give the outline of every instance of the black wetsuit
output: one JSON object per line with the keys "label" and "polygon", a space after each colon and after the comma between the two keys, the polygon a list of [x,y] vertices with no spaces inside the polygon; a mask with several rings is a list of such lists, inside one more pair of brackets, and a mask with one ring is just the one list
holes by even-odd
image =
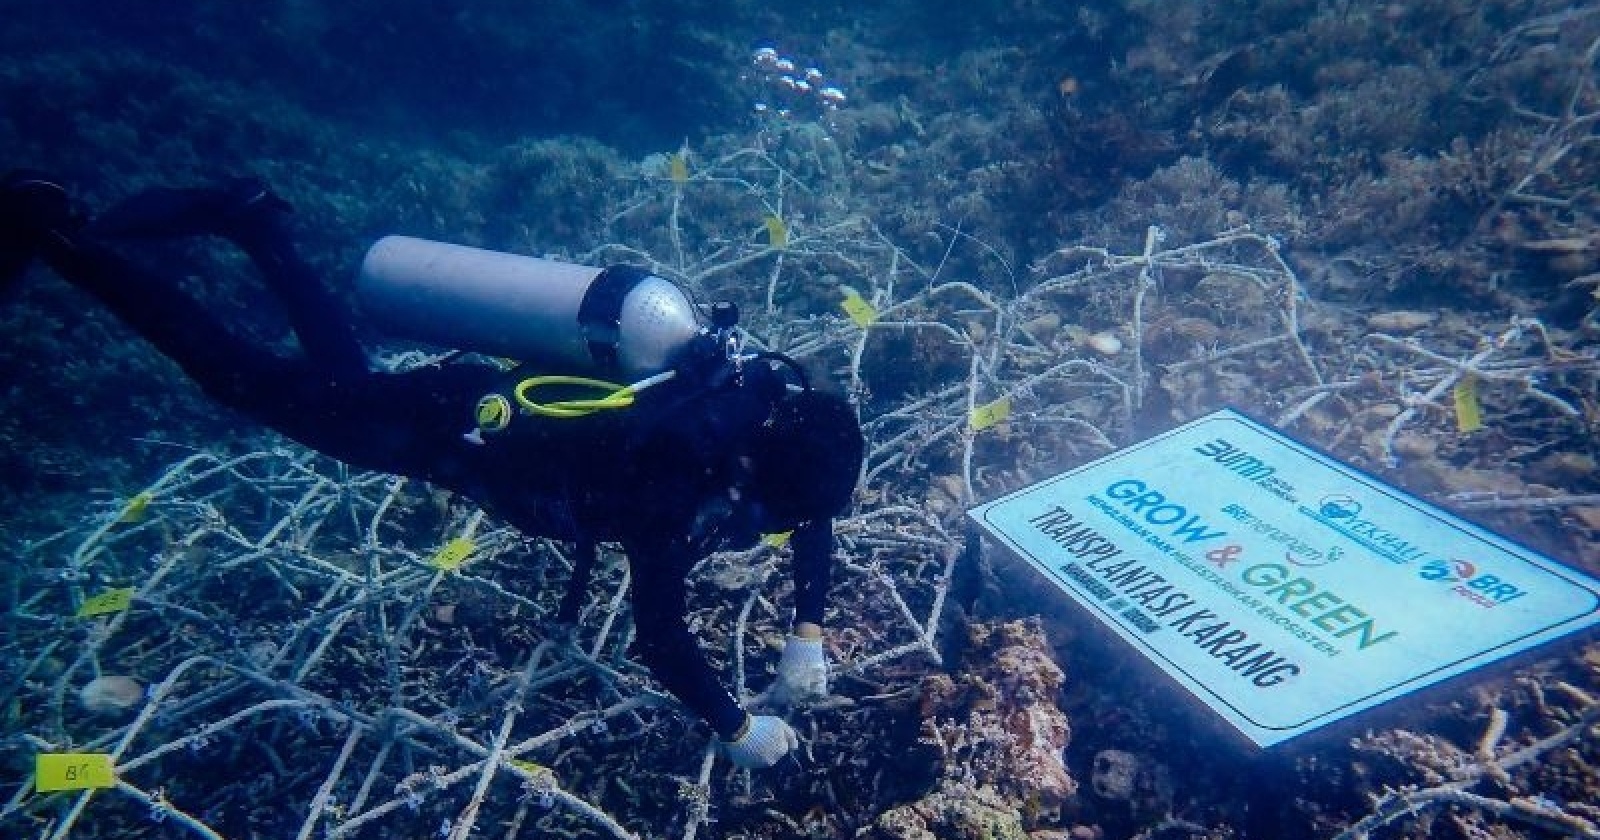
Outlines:
{"label": "black wetsuit", "polygon": [[[91,294],[175,362],[212,398],[305,445],[356,467],[423,479],[463,494],[529,534],[577,542],[577,579],[586,580],[597,542],[620,542],[629,558],[638,649],[654,676],[726,739],[738,732],[746,715],[708,664],[685,623],[686,578],[693,564],[713,550],[751,546],[761,533],[794,529],[795,621],[821,624],[832,550],[831,521],[774,522],[738,490],[743,447],[771,410],[777,374],[761,364],[716,385],[681,385],[674,381],[645,390],[632,408],[570,420],[517,416],[506,430],[486,435],[484,444],[470,442],[477,400],[506,383],[507,373],[489,365],[453,364],[398,373],[372,372],[338,303],[295,253],[277,221],[221,231],[248,253],[286,307],[305,354],[288,359],[241,340],[168,278],[146,271],[86,235],[52,235],[39,255],[65,279]],[[564,617],[576,616],[574,588],[563,602]]]}

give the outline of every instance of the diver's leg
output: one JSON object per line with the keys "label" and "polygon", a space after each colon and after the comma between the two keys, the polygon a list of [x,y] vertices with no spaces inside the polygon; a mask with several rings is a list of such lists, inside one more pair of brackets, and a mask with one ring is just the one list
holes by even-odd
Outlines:
{"label": "diver's leg", "polygon": [[349,313],[341,300],[332,294],[309,264],[300,256],[287,229],[283,211],[263,213],[228,235],[255,263],[266,281],[282,301],[293,328],[307,354],[320,365],[339,375],[365,372],[369,369],[366,355],[355,336]]}
{"label": "diver's leg", "polygon": [[472,460],[462,456],[461,434],[471,426],[475,401],[503,377],[494,366],[451,366],[391,374],[362,371],[343,376],[312,358],[281,358],[230,333],[203,304],[184,292],[174,280],[143,268],[81,232],[81,224],[69,212],[65,192],[10,188],[0,176],[0,242],[15,245],[25,261],[37,257],[72,284],[91,295],[183,369],[213,399],[309,447],[355,466],[432,480],[460,490],[475,478],[467,472]]}
{"label": "diver's leg", "polygon": [[17,171],[0,178],[0,241],[10,255],[7,266],[20,269],[33,259],[42,259],[69,281],[95,297],[177,363],[210,392],[222,389],[234,370],[260,368],[279,360],[229,334],[204,307],[184,293],[172,280],[148,273],[82,236],[82,221],[72,212],[70,201],[60,182],[38,173]]}
{"label": "diver's leg", "polygon": [[298,368],[310,368],[277,356],[242,339],[227,330],[205,306],[182,290],[173,280],[148,271],[99,244],[65,231],[48,232],[39,244],[38,256],[63,278],[89,294],[178,365],[213,399],[251,414],[272,402],[269,383],[278,382]]}
{"label": "diver's leg", "polygon": [[283,359],[234,335],[201,303],[183,291],[174,280],[139,267],[86,234],[83,219],[73,212],[69,197],[59,181],[39,173],[21,170],[0,176],[0,244],[7,255],[5,265],[19,269],[35,258],[43,260],[66,280],[96,298],[124,322],[180,366],[212,398],[256,416],[281,401],[271,393],[291,377],[327,379],[314,365]]}
{"label": "diver's leg", "polygon": [[458,488],[465,479],[453,454],[472,421],[472,404],[503,375],[489,365],[430,368],[399,374],[360,371],[346,376],[328,369],[315,359],[280,357],[233,336],[204,306],[169,279],[139,267],[102,244],[59,231],[48,234],[39,247],[39,257],[65,279],[91,295],[180,366],[213,399],[306,446],[357,467],[417,477]]}
{"label": "diver's leg", "polygon": [[367,359],[355,337],[342,302],[328,290],[295,249],[284,219],[292,208],[256,178],[236,178],[203,188],[152,188],[123,201],[96,219],[89,229],[94,236],[113,238],[170,238],[209,234],[225,237],[243,249],[261,271],[266,282],[284,304],[292,326],[308,356],[333,373],[346,377],[367,370]]}

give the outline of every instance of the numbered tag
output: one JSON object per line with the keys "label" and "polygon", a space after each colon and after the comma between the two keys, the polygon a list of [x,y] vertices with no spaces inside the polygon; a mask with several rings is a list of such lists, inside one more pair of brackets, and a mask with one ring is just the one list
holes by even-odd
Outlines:
{"label": "numbered tag", "polygon": [[455,571],[465,562],[476,547],[474,541],[467,537],[457,537],[442,545],[430,561],[429,565],[442,571]]}
{"label": "numbered tag", "polygon": [[130,607],[136,589],[131,587],[107,590],[87,599],[80,607],[76,613],[76,617],[83,618],[122,612]]}
{"label": "numbered tag", "polygon": [[131,498],[120,513],[118,521],[122,523],[131,524],[141,522],[148,518],[149,513],[148,508],[153,498],[149,491],[142,491]]}
{"label": "numbered tag", "polygon": [[877,312],[873,306],[853,290],[847,290],[841,303],[841,307],[855,324],[862,328],[866,328],[877,320]]}
{"label": "numbered tag", "polygon": [[1463,433],[1469,433],[1481,429],[1483,425],[1482,410],[1478,395],[1477,378],[1469,375],[1461,379],[1453,390],[1453,394],[1458,430]]}
{"label": "numbered tag", "polygon": [[49,792],[113,787],[115,783],[112,760],[110,754],[90,753],[65,753],[53,754],[39,753],[36,759],[36,791]]}
{"label": "numbered tag", "polygon": [[974,431],[981,431],[997,425],[1010,417],[1012,407],[1011,398],[1007,396],[974,408],[969,418],[969,426]]}
{"label": "numbered tag", "polygon": [[773,548],[780,548],[788,543],[792,535],[792,530],[779,533],[765,534],[761,537],[763,544]]}
{"label": "numbered tag", "polygon": [[787,228],[782,219],[775,215],[769,215],[764,218],[764,223],[768,236],[769,242],[772,247],[780,250],[786,248],[789,240]]}

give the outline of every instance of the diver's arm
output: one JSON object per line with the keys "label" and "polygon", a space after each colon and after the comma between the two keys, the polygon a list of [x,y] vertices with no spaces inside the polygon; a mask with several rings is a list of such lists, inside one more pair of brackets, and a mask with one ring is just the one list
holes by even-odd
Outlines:
{"label": "diver's arm", "polygon": [[597,545],[593,539],[583,538],[576,542],[573,554],[573,570],[558,611],[557,622],[564,625],[575,625],[588,594],[587,589],[592,577],[597,558]]}
{"label": "diver's arm", "polygon": [[795,589],[794,633],[803,638],[820,638],[832,567],[833,534],[831,518],[804,523],[797,528],[791,538],[793,553],[792,573]]}
{"label": "diver's arm", "polygon": [[659,682],[710,725],[724,741],[736,738],[746,724],[747,716],[706,660],[695,637],[688,630],[686,621],[687,575],[695,560],[680,540],[666,545],[625,544],[632,577],[631,595],[639,649],[645,664]]}
{"label": "diver's arm", "polygon": [[826,519],[800,525],[791,537],[795,591],[795,615],[790,637],[786,640],[777,671],[777,678],[767,691],[766,699],[780,706],[811,702],[829,695],[827,661],[824,648],[822,622],[831,568],[832,538],[831,520]]}

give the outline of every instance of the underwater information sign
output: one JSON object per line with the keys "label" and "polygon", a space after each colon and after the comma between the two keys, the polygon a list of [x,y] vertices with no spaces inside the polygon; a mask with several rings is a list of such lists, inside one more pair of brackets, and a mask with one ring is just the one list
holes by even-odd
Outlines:
{"label": "underwater information sign", "polygon": [[1272,745],[1600,621],[1600,582],[1363,474],[1236,412],[1225,409],[969,511],[977,522],[1258,745]]}

